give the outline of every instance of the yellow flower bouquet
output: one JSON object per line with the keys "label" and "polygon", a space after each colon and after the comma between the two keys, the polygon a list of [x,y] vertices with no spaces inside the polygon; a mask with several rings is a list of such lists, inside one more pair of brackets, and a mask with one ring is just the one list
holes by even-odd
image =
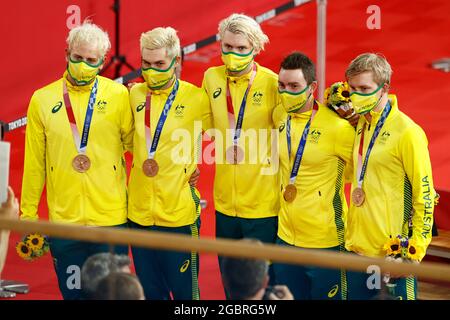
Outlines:
{"label": "yellow flower bouquet", "polygon": [[50,251],[48,237],[37,234],[30,234],[23,237],[22,241],[18,242],[16,246],[16,250],[19,256],[25,260],[30,261],[34,260],[43,256]]}
{"label": "yellow flower bouquet", "polygon": [[[423,250],[417,246],[414,240],[407,237],[403,237],[399,235],[395,237],[390,236],[389,240],[384,244],[383,248],[386,254],[386,259],[390,261],[401,262],[418,263],[421,256],[423,256]],[[383,281],[385,284],[389,294],[395,297],[395,291],[396,283],[395,279],[401,277],[408,277],[411,275],[395,275],[393,276],[389,273],[385,273],[383,277]]]}
{"label": "yellow flower bouquet", "polygon": [[335,82],[330,87],[325,90],[324,95],[324,104],[336,111],[343,118],[347,119],[355,114],[351,104],[350,97],[350,91],[349,86],[347,82]]}
{"label": "yellow flower bouquet", "polygon": [[394,238],[390,237],[390,239],[385,243],[384,248],[387,257],[391,257],[395,259],[401,258],[407,260],[418,261],[422,255],[421,248],[417,247],[415,241],[406,237],[398,236]]}

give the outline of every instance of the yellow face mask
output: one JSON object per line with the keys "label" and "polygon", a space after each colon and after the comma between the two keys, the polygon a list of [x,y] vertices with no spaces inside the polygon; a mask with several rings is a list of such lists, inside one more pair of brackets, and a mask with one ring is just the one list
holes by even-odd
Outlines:
{"label": "yellow face mask", "polygon": [[292,113],[296,112],[305,106],[307,102],[311,96],[311,93],[308,94],[307,91],[310,86],[308,85],[307,87],[300,92],[292,92],[284,90],[285,91],[278,90],[281,98],[282,104],[284,108],[287,113]]}
{"label": "yellow face mask", "polygon": [[167,69],[159,69],[150,67],[148,68],[142,68],[142,75],[146,82],[148,87],[153,90],[159,89],[163,87],[169,83],[175,75],[175,68],[173,68],[176,60],[176,56],[172,61],[170,65]]}
{"label": "yellow face mask", "polygon": [[356,113],[360,114],[364,114],[369,112],[377,106],[382,96],[378,97],[377,97],[376,93],[384,86],[383,82],[376,90],[371,93],[365,94],[356,92],[352,92],[350,95],[350,99],[352,103],[352,105]]}
{"label": "yellow face mask", "polygon": [[228,71],[234,72],[238,72],[242,71],[252,62],[254,58],[253,53],[253,49],[247,54],[240,54],[232,52],[224,52],[222,49],[222,60],[226,67]]}
{"label": "yellow face mask", "polygon": [[92,82],[99,72],[99,67],[104,63],[102,58],[99,63],[95,65],[90,64],[84,61],[76,61],[72,60],[69,55],[69,61],[67,66],[67,70],[70,75],[77,85],[81,86],[86,85]]}

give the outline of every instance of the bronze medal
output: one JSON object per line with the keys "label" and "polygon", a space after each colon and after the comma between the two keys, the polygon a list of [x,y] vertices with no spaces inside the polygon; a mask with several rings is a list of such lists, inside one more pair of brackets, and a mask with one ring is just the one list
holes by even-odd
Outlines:
{"label": "bronze medal", "polygon": [[232,164],[236,164],[241,163],[244,157],[244,153],[242,149],[238,146],[237,145],[233,145],[227,149],[226,156],[228,163]]}
{"label": "bronze medal", "polygon": [[142,168],[145,175],[149,177],[153,177],[156,176],[159,170],[159,166],[155,159],[146,159],[143,164]]}
{"label": "bronze medal", "polygon": [[91,164],[90,160],[86,155],[82,154],[79,154],[73,159],[72,164],[72,165],[75,171],[82,173],[86,172],[90,168]]}
{"label": "bronze medal", "polygon": [[359,187],[355,189],[354,190],[352,194],[352,200],[355,205],[355,206],[359,207],[360,206],[364,203],[365,198],[365,194],[362,188]]}
{"label": "bronze medal", "polygon": [[285,189],[283,196],[286,202],[293,202],[296,197],[297,193],[297,188],[292,184],[288,184]]}

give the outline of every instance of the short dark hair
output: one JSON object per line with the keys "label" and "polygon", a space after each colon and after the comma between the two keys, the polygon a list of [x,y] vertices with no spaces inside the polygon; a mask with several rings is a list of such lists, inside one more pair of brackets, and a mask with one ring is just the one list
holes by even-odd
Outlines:
{"label": "short dark hair", "polygon": [[100,281],[93,296],[93,299],[98,300],[140,300],[143,296],[143,290],[138,279],[135,275],[130,274],[121,272],[115,272],[111,273]]}
{"label": "short dark hair", "polygon": [[306,81],[308,85],[315,81],[316,81],[316,77],[315,66],[311,59],[307,56],[300,52],[293,52],[284,58],[280,66],[282,69],[289,70],[301,69],[304,75]]}
{"label": "short dark hair", "polygon": [[125,267],[130,266],[130,258],[126,255],[120,255],[108,253],[98,253],[93,255],[89,257],[83,265],[81,271],[81,281],[82,289],[84,294],[88,299],[94,293],[99,282],[106,276],[112,272],[117,272],[121,271]]}
{"label": "short dark hair", "polygon": [[231,299],[236,300],[241,300],[253,297],[258,291],[264,287],[264,283],[267,278],[268,263],[264,260],[260,260],[241,258],[234,258],[224,257],[221,264],[222,274],[224,285],[227,292]]}

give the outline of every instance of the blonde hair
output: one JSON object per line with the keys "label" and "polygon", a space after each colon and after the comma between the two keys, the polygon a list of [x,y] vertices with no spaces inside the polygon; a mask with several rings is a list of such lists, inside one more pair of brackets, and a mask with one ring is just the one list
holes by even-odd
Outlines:
{"label": "blonde hair", "polygon": [[158,27],[146,32],[141,34],[140,40],[141,54],[143,50],[143,48],[151,50],[165,48],[167,53],[168,57],[172,59],[180,55],[181,50],[180,45],[180,41],[177,35],[177,31],[171,27]]}
{"label": "blonde hair", "polygon": [[82,24],[70,30],[69,34],[66,40],[68,47],[69,51],[71,51],[75,45],[76,46],[81,43],[86,44],[95,44],[97,47],[102,57],[104,57],[107,53],[111,47],[111,45],[108,34],[107,32],[103,30],[98,26],[92,23],[88,20],[85,20]]}
{"label": "blonde hair", "polygon": [[347,69],[345,73],[347,79],[354,76],[364,72],[370,71],[372,72],[374,81],[379,85],[385,83],[390,84],[391,78],[393,72],[391,67],[384,56],[380,54],[376,53],[363,53],[356,57],[350,64]]}
{"label": "blonde hair", "polygon": [[252,18],[246,15],[242,14],[233,14],[228,17],[220,21],[219,26],[219,35],[222,40],[226,31],[236,34],[237,33],[244,35],[256,51],[264,50],[264,45],[269,42],[269,38],[262,30],[259,24]]}

